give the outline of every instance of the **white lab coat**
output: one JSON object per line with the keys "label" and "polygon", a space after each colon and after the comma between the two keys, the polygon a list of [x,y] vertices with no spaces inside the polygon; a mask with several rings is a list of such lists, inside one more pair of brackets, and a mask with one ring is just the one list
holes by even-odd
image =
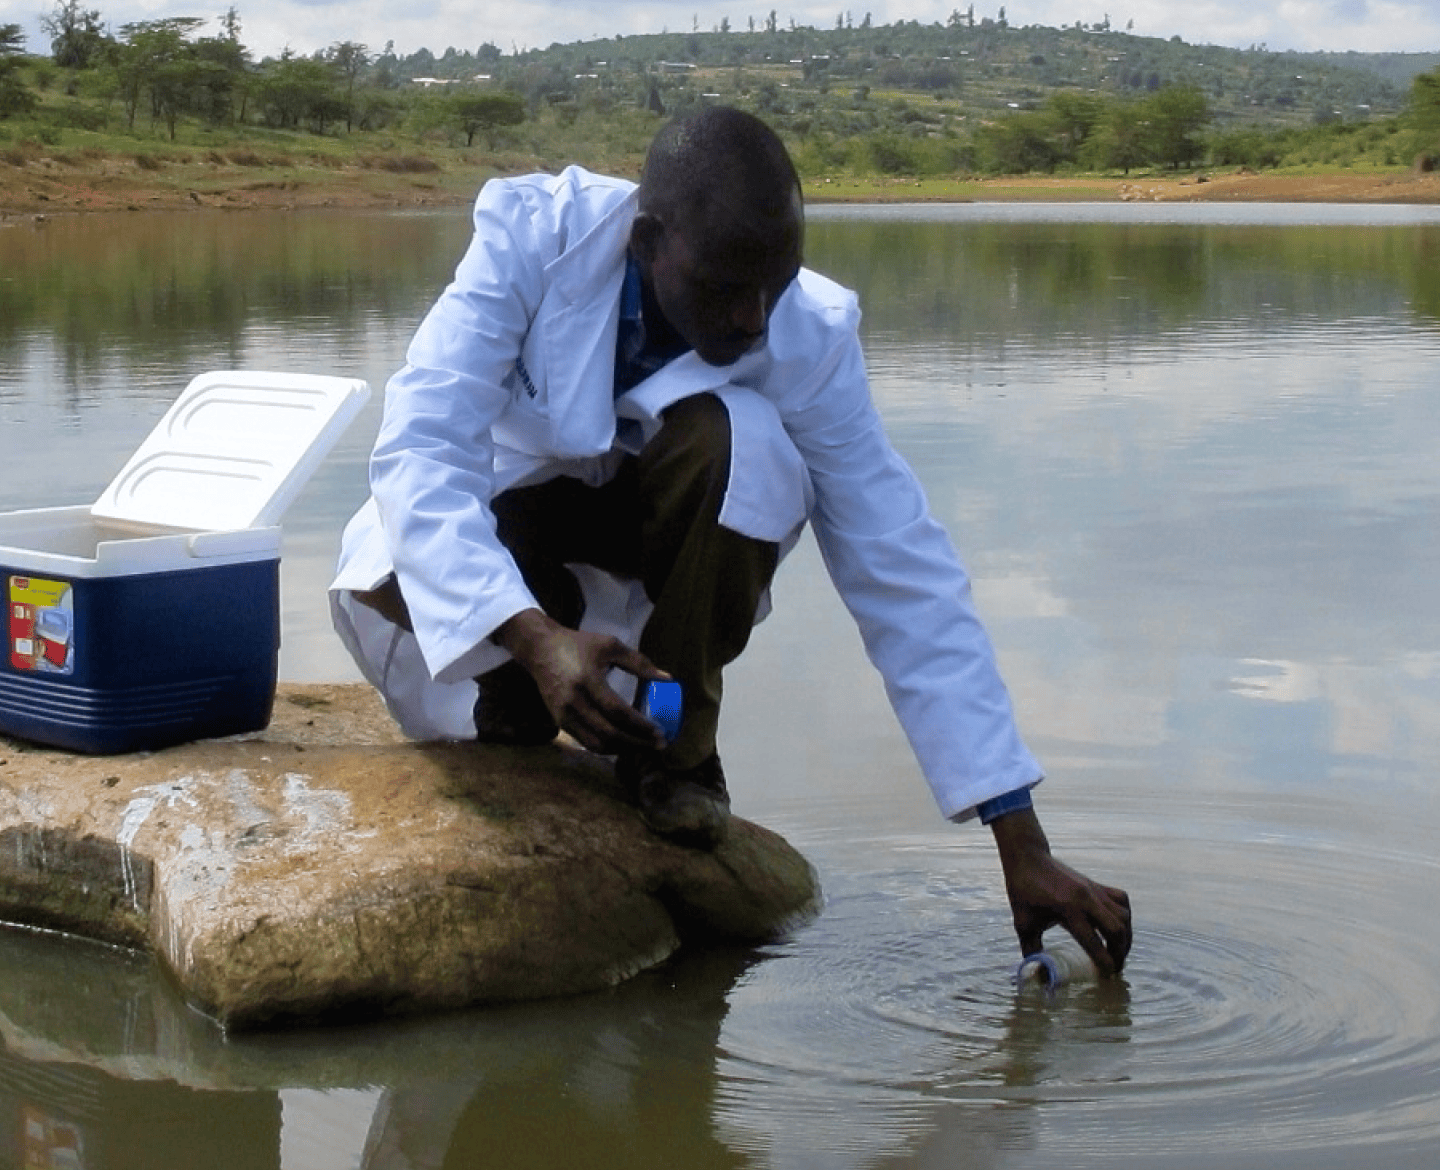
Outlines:
{"label": "white lab coat", "polygon": [[[980,801],[1038,782],[1041,771],[1021,741],[987,635],[974,614],[967,577],[913,474],[889,444],[870,397],[858,334],[859,311],[853,294],[807,269],[775,306],[766,344],[725,368],[708,366],[692,352],[681,356],[617,400],[612,398],[615,343],[626,248],[636,204],[633,185],[571,167],[557,177],[539,175],[487,183],[475,204],[475,235],[450,284],[417,331],[403,368],[390,381],[371,467],[372,497],[347,527],[331,601],[338,631],[407,734],[423,739],[472,737],[473,677],[504,660],[487,636],[507,618],[536,604],[495,532],[488,500],[508,487],[568,474],[599,484],[657,429],[663,408],[694,393],[715,392],[730,410],[733,435],[731,480],[719,520],[737,532],[790,547],[809,519],[833,581],[853,616],[944,816],[964,819]],[[588,627],[618,633],[634,644],[650,608],[639,586],[582,568]],[[396,629],[348,594],[377,586],[394,571],[411,613],[415,636]]]}

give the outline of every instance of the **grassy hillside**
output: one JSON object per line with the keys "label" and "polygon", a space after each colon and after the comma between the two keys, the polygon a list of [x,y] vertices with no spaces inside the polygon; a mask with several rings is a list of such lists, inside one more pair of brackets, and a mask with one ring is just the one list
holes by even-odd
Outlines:
{"label": "grassy hillside", "polygon": [[507,55],[489,44],[475,51],[376,56],[347,41],[309,58],[254,62],[238,39],[206,38],[198,27],[162,21],[98,44],[78,68],[13,51],[0,56],[0,207],[47,200],[129,205],[131,189],[185,191],[200,203],[235,191],[278,201],[301,188],[352,186],[386,202],[455,199],[487,174],[576,163],[633,176],[660,119],[706,102],[727,101],[761,113],[787,138],[811,189],[845,190],[1020,173],[1115,176],[1176,175],[1210,167],[1398,174],[1435,145],[1409,109],[1410,81],[1436,54],[1280,54],[1134,36],[1106,25],[1010,28],[993,20],[826,29],[766,27],[620,37]]}

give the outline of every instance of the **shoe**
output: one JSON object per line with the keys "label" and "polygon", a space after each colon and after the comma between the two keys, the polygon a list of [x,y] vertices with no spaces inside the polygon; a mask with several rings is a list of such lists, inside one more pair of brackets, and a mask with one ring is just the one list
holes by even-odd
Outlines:
{"label": "shoe", "polygon": [[622,756],[617,762],[617,773],[637,805],[643,822],[654,833],[678,844],[705,850],[713,849],[725,839],[729,829],[730,801],[718,755],[713,754],[699,764],[687,769],[666,769],[656,756]]}
{"label": "shoe", "polygon": [[534,681],[527,671],[516,662],[510,661],[476,678],[479,691],[473,712],[478,742],[519,746],[541,746],[551,743],[560,730],[542,699]]}

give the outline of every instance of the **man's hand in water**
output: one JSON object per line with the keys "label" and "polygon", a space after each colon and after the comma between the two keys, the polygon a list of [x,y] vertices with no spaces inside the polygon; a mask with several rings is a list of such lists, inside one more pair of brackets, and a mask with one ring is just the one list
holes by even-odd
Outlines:
{"label": "man's hand in water", "polygon": [[1102,976],[1117,974],[1122,969],[1132,941],[1132,921],[1128,895],[1121,889],[1100,885],[1054,858],[1035,811],[1028,809],[1003,815],[991,823],[1005,878],[1007,892],[1022,956],[1041,951],[1043,931],[1058,925],[1072,935],[1089,956]]}

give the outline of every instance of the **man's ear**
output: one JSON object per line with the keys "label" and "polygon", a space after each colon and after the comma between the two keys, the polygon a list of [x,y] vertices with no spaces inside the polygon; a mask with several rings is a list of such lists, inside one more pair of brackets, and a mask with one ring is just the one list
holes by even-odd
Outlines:
{"label": "man's ear", "polygon": [[664,232],[664,225],[653,213],[639,212],[633,221],[630,237],[630,247],[637,260],[647,267],[654,259]]}

